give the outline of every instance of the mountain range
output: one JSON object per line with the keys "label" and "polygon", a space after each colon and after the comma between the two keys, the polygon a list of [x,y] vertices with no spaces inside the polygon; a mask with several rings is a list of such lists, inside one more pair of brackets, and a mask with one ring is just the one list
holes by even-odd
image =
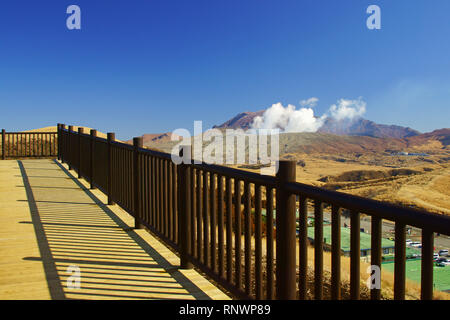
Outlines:
{"label": "mountain range", "polygon": [[[327,118],[324,123],[319,129],[318,132],[340,135],[363,136],[367,136],[379,138],[397,138],[399,139],[416,136],[421,134],[419,131],[406,127],[391,125],[378,124],[367,119],[359,118],[352,120],[341,120],[339,121],[332,118]],[[262,116],[265,110],[261,110],[256,112],[244,112],[239,114],[220,125],[217,125],[212,128],[227,129],[241,129],[246,130],[251,128],[251,125],[255,117]]]}
{"label": "mountain range", "polygon": [[[322,126],[317,132],[311,133],[307,132],[301,133],[290,132],[280,135],[281,153],[328,153],[332,154],[337,153],[392,152],[408,151],[413,152],[429,152],[433,150],[450,150],[450,129],[446,128],[423,134],[416,130],[403,126],[378,124],[367,119],[359,118],[352,121],[344,120],[338,121],[332,118],[327,118]],[[172,132],[155,134],[143,134],[144,146],[166,152],[171,152],[172,147],[178,143],[178,139],[172,140]],[[244,112],[239,114],[220,125],[212,127],[222,130],[229,129],[250,129],[254,118],[263,115],[264,110],[254,112]],[[126,142],[132,144],[132,139]]]}

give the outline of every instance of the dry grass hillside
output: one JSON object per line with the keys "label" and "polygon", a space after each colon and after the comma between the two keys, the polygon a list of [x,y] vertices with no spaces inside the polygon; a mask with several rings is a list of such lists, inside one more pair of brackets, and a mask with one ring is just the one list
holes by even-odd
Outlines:
{"label": "dry grass hillside", "polygon": [[[35,133],[42,132],[57,132],[57,127],[55,126],[48,126],[50,127],[45,127],[37,129],[35,129],[24,131],[25,132],[37,132]],[[99,131],[97,131],[97,136],[101,138],[105,138],[108,136],[104,133]],[[84,128],[84,133],[89,133],[92,128],[86,127],[81,127]],[[74,130],[73,128],[74,131],[78,131],[79,126],[73,126]]]}
{"label": "dry grass hillside", "polygon": [[[281,158],[297,161],[297,181],[308,184],[388,202],[415,207],[442,214],[450,214],[450,199],[449,195],[450,185],[450,129],[442,129],[428,133],[402,139],[394,138],[378,138],[363,136],[345,136],[322,133],[289,133],[280,135],[279,144],[279,150]],[[179,142],[166,140],[156,141],[147,140],[146,146],[168,152]],[[259,167],[243,169],[260,173]],[[245,151],[248,159],[248,146]],[[270,149],[270,138],[267,145]],[[242,168],[239,164],[234,167]],[[204,147],[209,143],[204,142]]]}

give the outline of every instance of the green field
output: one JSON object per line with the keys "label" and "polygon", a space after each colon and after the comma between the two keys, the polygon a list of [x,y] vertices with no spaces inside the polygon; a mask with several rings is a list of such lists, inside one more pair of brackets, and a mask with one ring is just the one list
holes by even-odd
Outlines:
{"label": "green field", "polygon": [[[341,227],[341,249],[346,252],[350,252],[350,239],[351,235],[350,232],[350,228]],[[363,232],[360,232],[360,246],[361,250],[370,249],[371,245],[371,235]],[[330,245],[331,245],[331,226],[324,226],[323,229],[324,243]],[[394,241],[389,240],[382,237],[382,248],[393,248],[395,244]],[[308,237],[314,240],[314,227],[308,227]]]}
{"label": "green field", "polygon": [[[442,267],[434,266],[433,270],[434,278],[433,276],[434,284],[434,288],[441,291],[450,290],[450,266]],[[411,280],[420,283],[421,277],[421,259],[415,260],[406,260],[406,277]],[[393,273],[394,271],[394,262],[387,262],[382,264],[382,268],[389,271]]]}

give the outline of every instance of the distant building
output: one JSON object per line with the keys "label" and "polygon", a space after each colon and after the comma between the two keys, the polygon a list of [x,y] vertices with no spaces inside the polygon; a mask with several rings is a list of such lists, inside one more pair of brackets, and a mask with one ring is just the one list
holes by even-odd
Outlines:
{"label": "distant building", "polygon": [[427,157],[431,155],[424,153],[416,153],[400,152],[395,152],[390,155],[395,156],[420,156]]}
{"label": "distant building", "polygon": [[[365,257],[370,256],[371,252],[371,235],[360,231],[360,249],[361,251],[360,256]],[[350,228],[341,227],[341,251],[344,256],[350,256]],[[382,255],[394,254],[395,242],[387,239],[382,238],[382,244],[381,242],[382,251]],[[324,244],[325,248],[331,250],[331,225],[323,227]],[[309,226],[308,231],[308,238],[313,244],[314,240],[314,228]]]}

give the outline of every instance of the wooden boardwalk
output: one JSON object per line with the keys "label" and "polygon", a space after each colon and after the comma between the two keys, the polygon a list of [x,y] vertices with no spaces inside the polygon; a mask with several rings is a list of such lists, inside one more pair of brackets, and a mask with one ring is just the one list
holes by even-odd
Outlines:
{"label": "wooden boardwalk", "polygon": [[[226,295],[194,270],[178,270],[179,258],[165,246],[144,230],[133,230],[134,219],[117,206],[106,206],[106,197],[99,190],[89,190],[88,185],[84,180],[75,179],[66,167],[53,160],[10,160],[0,161],[0,299],[230,299]],[[73,281],[77,268],[80,273],[80,288]]]}

